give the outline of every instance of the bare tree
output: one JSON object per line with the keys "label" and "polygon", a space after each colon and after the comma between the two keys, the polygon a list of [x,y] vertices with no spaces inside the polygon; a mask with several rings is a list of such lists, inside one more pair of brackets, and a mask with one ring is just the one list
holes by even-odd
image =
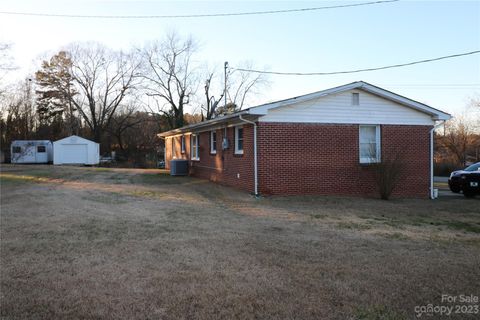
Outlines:
{"label": "bare tree", "polygon": [[[230,72],[228,76],[227,97],[230,103],[236,105],[238,110],[241,110],[248,101],[249,97],[258,94],[261,89],[269,85],[269,82],[265,74],[248,72],[246,71],[235,70]],[[242,65],[242,69],[254,69],[252,63],[248,62]]]}
{"label": "bare tree", "polygon": [[[218,81],[216,87],[214,81],[216,78],[214,72],[210,72],[206,78],[204,89],[205,98],[206,103],[202,105],[202,116],[205,112],[205,118],[208,120],[222,114],[228,114],[240,110],[249,102],[249,98],[259,93],[259,90],[269,85],[268,80],[264,74],[255,74],[244,71],[235,70],[231,72],[228,68],[227,75],[227,84],[225,87],[224,80]],[[253,69],[252,63],[244,63],[242,68],[249,69]],[[216,96],[212,94],[213,88],[217,88],[218,95]],[[227,103],[225,104],[224,99],[225,93],[227,96]]]}
{"label": "bare tree", "polygon": [[472,116],[473,126],[477,133],[480,133],[480,95],[477,95],[471,99],[469,105],[469,109],[473,110],[472,111]]}
{"label": "bare tree", "polygon": [[225,94],[225,89],[221,90],[221,92],[216,99],[211,93],[212,87],[212,81],[214,77],[214,72],[209,73],[205,82],[204,91],[206,102],[202,107],[202,119],[205,111],[205,120],[209,120],[215,117],[217,109],[223,98]]}
{"label": "bare tree", "polygon": [[166,116],[172,129],[184,126],[184,109],[189,103],[196,90],[197,82],[197,78],[192,65],[192,56],[196,51],[196,42],[190,37],[183,40],[175,33],[169,33],[163,41],[158,41],[145,46],[142,51],[144,66],[142,77],[146,80],[144,88],[147,95],[153,97],[156,101],[158,111]]}
{"label": "bare tree", "polygon": [[1,82],[2,82],[3,79],[7,74],[9,72],[16,69],[13,62],[13,58],[11,54],[12,43],[0,42],[0,96],[5,93],[5,89]]}
{"label": "bare tree", "polygon": [[34,106],[34,98],[31,78],[28,78],[18,84],[12,92],[3,96],[0,109],[0,145],[2,150],[8,154],[11,141],[16,140],[26,140],[34,138],[37,123],[36,114]]}
{"label": "bare tree", "polygon": [[128,53],[113,51],[99,44],[93,43],[85,44],[73,44],[67,49],[71,56],[72,64],[71,73],[74,84],[78,93],[72,101],[76,108],[91,131],[95,141],[100,142],[104,132],[109,126],[118,108],[130,93],[132,93],[138,83],[138,73],[140,66],[140,62],[133,53]]}
{"label": "bare tree", "polygon": [[0,42],[0,71],[5,71],[14,70],[15,68],[13,64],[13,58],[11,54],[12,45],[13,44],[4,42]]}
{"label": "bare tree", "polygon": [[463,168],[466,164],[468,154],[475,142],[475,125],[469,117],[464,115],[460,115],[453,118],[445,123],[445,135],[438,137],[438,141],[439,145],[446,149],[454,159],[457,164]]}
{"label": "bare tree", "polygon": [[138,109],[135,104],[131,104],[127,105],[119,106],[118,112],[113,117],[110,125],[107,130],[111,134],[116,138],[119,148],[122,153],[125,153],[126,149],[125,142],[125,136],[126,132],[132,129],[135,129],[142,125],[146,121],[144,117],[139,117]]}

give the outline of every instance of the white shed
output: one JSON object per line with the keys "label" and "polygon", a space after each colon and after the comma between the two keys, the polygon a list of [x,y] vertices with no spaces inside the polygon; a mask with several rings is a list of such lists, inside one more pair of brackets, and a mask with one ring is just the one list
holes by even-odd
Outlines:
{"label": "white shed", "polygon": [[66,164],[76,164],[95,165],[99,163],[99,144],[75,135],[70,136],[54,142],[53,145],[54,153],[53,162],[55,165]]}
{"label": "white shed", "polygon": [[52,161],[53,152],[52,147],[52,142],[48,140],[16,140],[11,142],[11,163],[16,163],[20,164],[25,163],[48,163]]}

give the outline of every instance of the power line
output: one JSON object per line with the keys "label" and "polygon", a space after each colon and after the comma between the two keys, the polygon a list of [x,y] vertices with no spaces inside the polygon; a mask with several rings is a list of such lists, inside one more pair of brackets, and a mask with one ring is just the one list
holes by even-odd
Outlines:
{"label": "power line", "polygon": [[90,18],[113,19],[161,19],[184,18],[193,18],[216,17],[235,16],[258,15],[301,12],[316,11],[321,10],[342,8],[363,6],[396,2],[400,0],[385,0],[381,1],[377,1],[352,4],[329,6],[304,8],[294,9],[274,10],[231,13],[196,14],[190,15],[87,15],[65,14],[38,13],[28,12],[4,11],[0,11],[0,14],[13,15],[47,17],[74,18]]}
{"label": "power line", "polygon": [[399,88],[413,90],[440,90],[438,89],[445,90],[470,90],[468,91],[474,90],[478,90],[480,89],[480,85],[474,86],[467,86],[463,87],[459,86],[455,86],[451,87],[447,86],[400,86],[391,86],[385,85],[382,87]]}
{"label": "power line", "polygon": [[454,88],[458,88],[463,89],[461,88],[475,87],[479,87],[480,89],[480,83],[472,83],[470,84],[387,84],[386,86],[400,87],[417,88],[434,88],[443,87]]}
{"label": "power line", "polygon": [[417,64],[426,63],[440,60],[453,58],[470,55],[476,54],[480,53],[480,50],[474,51],[435,58],[422,60],[400,64],[371,68],[344,71],[326,72],[313,72],[309,73],[291,72],[286,72],[266,71],[250,69],[238,68],[230,68],[233,70],[265,74],[280,75],[308,76],[336,75],[337,74],[347,74],[365,72],[375,71],[380,70],[403,67]]}

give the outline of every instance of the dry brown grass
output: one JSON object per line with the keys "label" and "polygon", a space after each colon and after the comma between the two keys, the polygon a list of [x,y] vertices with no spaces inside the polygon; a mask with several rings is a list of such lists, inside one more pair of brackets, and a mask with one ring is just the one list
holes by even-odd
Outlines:
{"label": "dry brown grass", "polygon": [[441,293],[479,295],[480,271],[480,199],[398,200],[389,201],[334,197],[300,197],[255,199],[241,192],[192,178],[167,176],[163,171],[145,171],[43,166],[2,166],[0,175],[1,183],[0,251],[1,265],[0,315],[2,319],[331,319],[413,319],[415,305],[439,304]]}

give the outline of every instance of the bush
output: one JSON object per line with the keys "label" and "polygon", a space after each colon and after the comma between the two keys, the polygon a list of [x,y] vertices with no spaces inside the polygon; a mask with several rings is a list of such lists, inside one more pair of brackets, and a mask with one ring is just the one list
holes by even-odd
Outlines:
{"label": "bush", "polygon": [[383,159],[381,162],[372,164],[375,180],[380,197],[384,200],[388,200],[390,197],[395,187],[398,183],[404,170],[404,164],[399,155],[398,154],[392,158]]}

